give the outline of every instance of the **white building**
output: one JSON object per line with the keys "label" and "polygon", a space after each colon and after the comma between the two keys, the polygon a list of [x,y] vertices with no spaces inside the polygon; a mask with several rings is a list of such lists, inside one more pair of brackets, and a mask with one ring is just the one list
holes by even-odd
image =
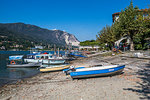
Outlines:
{"label": "white building", "polygon": [[35,46],[36,49],[43,49],[43,46]]}

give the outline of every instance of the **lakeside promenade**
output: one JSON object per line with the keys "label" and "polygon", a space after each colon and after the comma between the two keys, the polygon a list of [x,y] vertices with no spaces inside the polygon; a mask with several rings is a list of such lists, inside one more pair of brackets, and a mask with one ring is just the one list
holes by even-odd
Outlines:
{"label": "lakeside promenade", "polygon": [[71,64],[77,67],[86,66],[86,67],[91,66],[97,64],[107,65],[116,64],[125,64],[126,66],[122,74],[113,76],[111,77],[102,77],[83,79],[77,80],[79,79],[72,80],[70,76],[66,76],[62,71],[58,72],[46,73],[42,73],[34,77],[22,80],[16,84],[9,85],[5,85],[0,91],[0,99],[5,100],[48,100],[46,99],[53,100],[133,100],[146,99],[150,99],[150,81],[149,77],[150,69],[150,60],[148,59],[141,59],[137,58],[125,57],[125,55],[130,55],[133,53],[129,52],[127,53],[121,54],[114,56],[109,56],[103,57],[101,54],[99,55],[94,56],[86,58],[81,58],[77,60],[71,62]]}

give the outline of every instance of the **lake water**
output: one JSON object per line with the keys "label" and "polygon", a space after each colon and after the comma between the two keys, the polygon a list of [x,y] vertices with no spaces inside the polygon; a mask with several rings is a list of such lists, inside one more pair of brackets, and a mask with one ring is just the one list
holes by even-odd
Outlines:
{"label": "lake water", "polygon": [[[4,85],[5,84],[6,84],[10,83],[15,82],[20,79],[26,78],[39,74],[37,73],[41,73],[36,69],[38,68],[7,68],[7,66],[6,66],[8,61],[9,60],[7,60],[10,55],[25,55],[31,53],[28,51],[0,51],[0,87]],[[59,53],[63,55],[64,53],[63,51],[59,51],[61,52]],[[54,51],[49,51],[50,53],[54,53]]]}

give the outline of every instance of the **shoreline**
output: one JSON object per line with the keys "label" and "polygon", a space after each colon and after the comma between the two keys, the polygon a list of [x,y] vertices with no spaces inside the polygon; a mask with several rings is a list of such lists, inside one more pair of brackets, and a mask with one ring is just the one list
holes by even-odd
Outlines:
{"label": "shoreline", "polygon": [[[80,100],[78,99],[86,100],[90,100],[95,99],[93,100],[106,99],[124,99],[122,100],[128,99],[137,100],[141,98],[146,98],[147,100],[150,96],[150,93],[145,92],[150,90],[146,90],[150,89],[149,85],[150,81],[146,73],[150,72],[149,71],[149,60],[145,59],[129,58],[120,56],[125,54],[119,54],[121,55],[103,57],[100,55],[95,56],[87,58],[78,59],[74,61],[71,62],[71,64],[77,67],[88,66],[86,67],[97,64],[109,65],[113,63],[114,64],[125,64],[126,68],[124,69],[123,74],[117,75],[110,77],[100,77],[76,80],[72,80],[71,77],[65,75],[62,71],[56,72],[45,73],[41,73],[31,78],[27,78],[15,84],[9,85],[5,85],[0,91],[0,99],[8,99],[12,100],[21,99],[38,99],[42,100],[47,99],[56,100],[54,99],[69,100],[71,99],[76,100]],[[141,86],[143,85],[148,88],[146,89]]]}

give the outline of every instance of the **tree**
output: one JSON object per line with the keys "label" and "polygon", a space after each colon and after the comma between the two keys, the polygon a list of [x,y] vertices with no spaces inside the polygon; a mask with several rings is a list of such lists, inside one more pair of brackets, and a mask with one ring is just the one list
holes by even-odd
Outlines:
{"label": "tree", "polygon": [[[133,51],[134,49],[135,41],[137,42],[139,38],[139,36],[144,36],[144,34],[146,31],[145,23],[143,21],[144,17],[143,19],[143,15],[141,11],[140,12],[138,7],[133,8],[135,7],[133,7],[133,2],[131,1],[130,5],[123,11],[122,9],[120,16],[119,14],[119,18],[117,22],[116,21],[114,25],[116,25],[116,29],[119,35],[120,34],[122,36],[129,36],[130,38],[130,50]],[[141,39],[139,40],[141,40],[145,37],[140,37]],[[144,40],[143,42],[141,41],[143,44],[141,45],[144,45]]]}
{"label": "tree", "polygon": [[[145,45],[146,46],[147,45],[146,42],[145,38],[146,38],[150,37],[150,7],[149,9],[141,10],[136,6],[137,7],[133,7],[133,2],[131,1],[129,6],[120,12],[119,17],[112,25],[113,26],[108,26],[104,27],[99,33],[98,32],[97,39],[102,45],[107,43],[108,45],[113,46],[114,42],[122,37],[126,36],[130,37],[130,49],[131,51],[135,49],[146,49]],[[148,13],[148,16],[144,17],[142,16],[145,15],[147,15]]]}
{"label": "tree", "polygon": [[138,10],[134,9],[133,4],[132,0],[129,6],[129,7],[126,8],[124,12],[123,10],[119,16],[118,23],[119,21],[118,25],[119,23],[119,27],[117,27],[121,30],[119,32],[122,32],[120,33],[121,35],[122,36],[129,36],[130,38],[130,49],[131,51],[134,50],[134,45],[133,38],[136,33],[137,33],[138,29],[137,25],[136,24],[136,19],[137,11]]}
{"label": "tree", "polygon": [[114,47],[114,42],[118,39],[116,37],[117,35],[115,33],[113,28],[114,28],[113,24],[112,26],[105,25],[107,26],[105,27],[100,31],[96,37],[97,37],[97,41],[102,45],[105,46],[103,45],[108,44],[109,48],[110,50],[113,45]]}
{"label": "tree", "polygon": [[87,40],[79,43],[81,44],[79,45],[84,46],[93,46],[98,45],[98,42],[94,40]]}

